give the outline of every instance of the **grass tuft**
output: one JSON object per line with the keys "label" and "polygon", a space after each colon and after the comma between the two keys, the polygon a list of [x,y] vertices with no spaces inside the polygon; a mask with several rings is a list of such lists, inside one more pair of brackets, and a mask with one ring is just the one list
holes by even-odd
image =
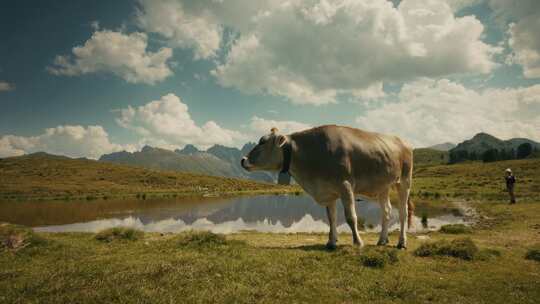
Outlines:
{"label": "grass tuft", "polygon": [[46,243],[45,239],[37,235],[32,229],[22,226],[15,225],[4,223],[0,223],[0,251],[16,251],[20,250],[24,248],[42,245]]}
{"label": "grass tuft", "polygon": [[447,256],[458,258],[465,260],[473,260],[478,254],[479,250],[475,243],[469,238],[463,238],[451,241],[443,240],[432,242],[424,243],[414,251],[414,254],[420,257]]}
{"label": "grass tuft", "polygon": [[125,240],[134,241],[139,239],[143,237],[144,233],[142,231],[127,227],[113,227],[115,228],[110,228],[99,232],[95,235],[95,239],[104,242],[111,242],[117,240]]}
{"label": "grass tuft", "polygon": [[529,260],[534,260],[540,262],[540,245],[538,245],[534,247],[536,248],[532,248],[528,250],[526,255],[525,258]]}
{"label": "grass tuft", "polygon": [[367,267],[378,268],[383,268],[389,264],[394,264],[399,261],[398,254],[398,250],[393,248],[375,247],[365,247],[360,256],[360,260],[362,264]]}
{"label": "grass tuft", "polygon": [[472,228],[463,224],[447,224],[449,225],[444,225],[440,228],[440,232],[448,234],[468,234],[472,233]]}
{"label": "grass tuft", "polygon": [[212,246],[217,246],[226,245],[227,241],[224,235],[218,234],[213,233],[209,231],[198,231],[196,232],[190,232],[181,236],[179,241],[180,245],[185,246],[201,247]]}

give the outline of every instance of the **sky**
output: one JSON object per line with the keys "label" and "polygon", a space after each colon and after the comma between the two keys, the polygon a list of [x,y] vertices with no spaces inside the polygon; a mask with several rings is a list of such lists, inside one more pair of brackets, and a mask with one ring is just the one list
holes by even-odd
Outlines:
{"label": "sky", "polygon": [[447,142],[458,143],[482,131],[503,139],[523,137],[540,140],[540,0],[259,0],[178,0],[52,1],[2,0],[0,5],[0,158],[42,151],[73,157],[99,158],[102,154],[125,150],[135,151],[146,145],[174,149],[191,144],[203,150],[215,144],[240,147],[246,142],[255,140],[275,127],[285,134],[324,124],[345,125],[371,131],[398,135],[417,148]]}

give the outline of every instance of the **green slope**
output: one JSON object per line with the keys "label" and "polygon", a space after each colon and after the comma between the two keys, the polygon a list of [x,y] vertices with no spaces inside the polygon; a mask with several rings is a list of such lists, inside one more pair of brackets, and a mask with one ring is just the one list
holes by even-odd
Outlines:
{"label": "green slope", "polygon": [[148,194],[178,194],[235,193],[265,191],[269,192],[292,191],[293,187],[283,187],[271,184],[239,179],[210,176],[198,174],[167,171],[156,171],[142,168],[83,159],[73,159],[40,153],[25,156],[0,159],[0,199],[37,198],[72,198],[134,195],[143,193]]}

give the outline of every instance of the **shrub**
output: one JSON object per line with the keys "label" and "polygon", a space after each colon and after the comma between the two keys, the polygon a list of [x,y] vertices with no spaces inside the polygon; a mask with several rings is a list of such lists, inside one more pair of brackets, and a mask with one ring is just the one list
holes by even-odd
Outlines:
{"label": "shrub", "polygon": [[529,249],[525,257],[526,259],[530,260],[534,260],[540,262],[540,246],[538,246],[535,248]]}
{"label": "shrub", "polygon": [[475,259],[485,261],[490,259],[494,257],[498,257],[502,255],[501,254],[500,251],[493,249],[480,249],[475,257]]}
{"label": "shrub", "polygon": [[226,239],[225,239],[224,235],[218,234],[213,233],[208,231],[201,231],[199,232],[190,232],[180,237],[180,245],[185,246],[193,246],[197,247],[206,246],[213,246],[226,245],[227,243]]}
{"label": "shrub", "polygon": [[425,243],[415,250],[414,254],[421,257],[436,256],[447,256],[459,258],[465,260],[473,260],[479,251],[478,248],[473,241],[469,238],[465,238],[461,239],[457,239],[452,241],[443,240],[434,242]]}
{"label": "shrub", "polygon": [[421,217],[421,222],[422,226],[424,229],[428,228],[428,217],[427,213],[423,213]]}
{"label": "shrub", "polygon": [[37,245],[41,245],[46,243],[45,239],[39,236],[31,229],[26,227],[4,223],[0,223],[0,251],[8,250],[13,251],[17,251],[24,248],[28,247],[32,247]]}
{"label": "shrub", "polygon": [[467,234],[472,233],[472,228],[463,224],[447,224],[449,225],[444,225],[440,228],[440,232],[448,234]]}
{"label": "shrub", "polygon": [[392,248],[374,247],[366,247],[360,255],[360,260],[363,265],[367,267],[379,268],[383,268],[389,264],[394,264],[399,261],[398,256],[398,250]]}
{"label": "shrub", "polygon": [[111,242],[115,240],[125,240],[134,241],[140,239],[144,234],[142,231],[127,227],[115,227],[113,228],[106,229],[99,232],[95,235],[95,239],[100,241],[107,242]]}

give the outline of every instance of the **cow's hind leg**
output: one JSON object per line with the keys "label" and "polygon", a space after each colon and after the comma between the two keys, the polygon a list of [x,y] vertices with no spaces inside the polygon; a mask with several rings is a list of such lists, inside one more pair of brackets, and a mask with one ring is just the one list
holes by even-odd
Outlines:
{"label": "cow's hind leg", "polygon": [[378,199],[380,204],[381,210],[381,230],[379,239],[377,245],[384,245],[388,244],[388,234],[389,224],[391,213],[392,208],[389,197],[389,191],[387,190],[379,194]]}
{"label": "cow's hind leg", "polygon": [[336,203],[335,201],[329,204],[326,207],[329,224],[330,225],[329,238],[328,242],[326,246],[328,249],[332,250],[336,248],[337,238],[337,227],[336,229],[337,222]]}
{"label": "cow's hind leg", "polygon": [[343,188],[341,192],[341,197],[342,203],[344,207],[345,216],[348,224],[352,232],[353,242],[354,245],[358,245],[359,247],[363,247],[363,242],[360,237],[358,232],[357,221],[357,217],[355,207],[355,202],[354,193],[351,184],[347,181],[343,183]]}
{"label": "cow's hind leg", "polygon": [[399,197],[399,208],[400,230],[400,234],[399,241],[396,247],[400,249],[405,249],[407,245],[407,236],[406,234],[408,225],[407,224],[407,218],[409,210],[408,209],[408,202],[410,191],[410,183],[406,181],[401,183],[397,184],[396,189],[398,193]]}

